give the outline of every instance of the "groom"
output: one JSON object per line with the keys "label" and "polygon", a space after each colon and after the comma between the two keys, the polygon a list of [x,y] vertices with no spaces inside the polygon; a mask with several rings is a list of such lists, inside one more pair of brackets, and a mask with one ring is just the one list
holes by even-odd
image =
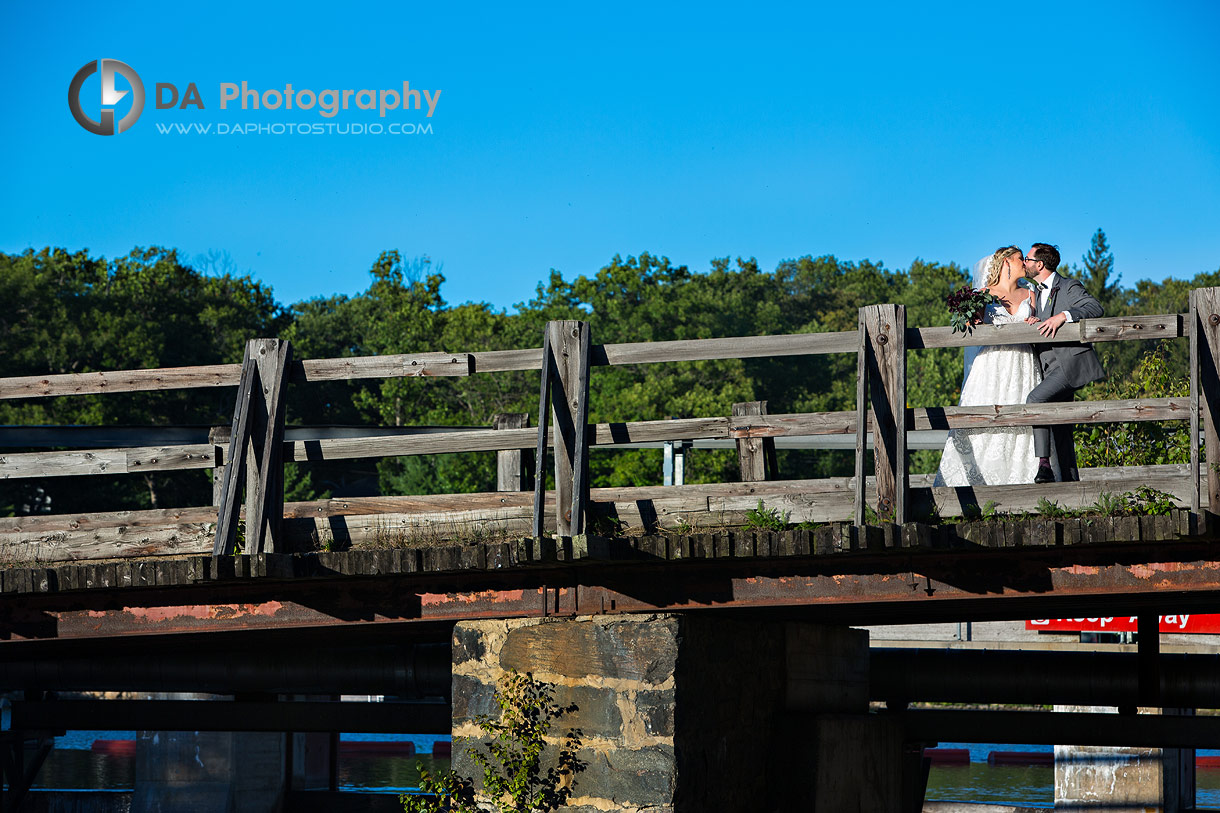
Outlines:
{"label": "groom", "polygon": [[[1034,243],[1024,259],[1026,272],[1041,284],[1034,316],[1027,318],[1027,323],[1036,325],[1042,336],[1053,337],[1064,323],[1103,316],[1103,308],[1078,280],[1058,275],[1056,271],[1061,259],[1057,247],[1043,243]],[[1073,401],[1076,390],[1088,383],[1105,378],[1105,373],[1092,346],[1074,342],[1061,344],[1037,344],[1035,350],[1043,380],[1027,396],[1027,404]],[[1071,424],[1051,427],[1039,426],[1033,428],[1035,451],[1040,463],[1034,483],[1053,483],[1054,476],[1050,463],[1050,438],[1053,431],[1063,481],[1079,480]]]}

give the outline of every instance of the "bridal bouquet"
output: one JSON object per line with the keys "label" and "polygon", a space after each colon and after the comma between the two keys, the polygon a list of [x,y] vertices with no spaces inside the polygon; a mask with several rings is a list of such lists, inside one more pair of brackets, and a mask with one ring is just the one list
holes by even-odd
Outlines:
{"label": "bridal bouquet", "polygon": [[959,331],[967,334],[971,332],[973,325],[982,320],[987,305],[999,302],[998,298],[980,289],[975,289],[965,284],[959,289],[949,294],[946,299],[950,315],[950,324],[954,333]]}

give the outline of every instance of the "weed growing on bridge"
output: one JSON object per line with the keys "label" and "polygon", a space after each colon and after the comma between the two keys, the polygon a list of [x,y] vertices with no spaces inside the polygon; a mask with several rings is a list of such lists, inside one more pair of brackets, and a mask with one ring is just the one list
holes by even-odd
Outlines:
{"label": "weed growing on bridge", "polygon": [[981,507],[975,504],[969,504],[963,507],[963,515],[965,519],[973,521],[978,520],[988,521],[996,519],[1000,516],[997,511],[997,503],[994,501],[988,501]]}
{"label": "weed growing on bridge", "polygon": [[[502,678],[493,698],[502,711],[498,720],[486,715],[475,716],[475,723],[491,741],[485,753],[467,740],[467,756],[482,770],[484,792],[499,813],[544,813],[565,806],[572,796],[575,775],[587,766],[576,756],[583,742],[580,729],[570,729],[558,743],[556,764],[544,772],[541,766],[546,737],[554,722],[564,715],[578,710],[575,705],[561,706],[555,705],[552,687],[534,679],[530,673],[520,675],[514,671]],[[407,813],[481,813],[473,780],[459,775],[453,770],[434,776],[420,765],[420,788],[427,796],[401,794],[399,798]]]}
{"label": "weed growing on bridge", "polygon": [[1067,509],[1044,497],[1040,499],[1037,505],[1037,512],[1047,518],[1074,518],[1094,515],[1109,516],[1123,516],[1144,515],[1169,516],[1176,507],[1175,498],[1171,494],[1146,486],[1142,486],[1133,492],[1129,491],[1118,495],[1108,492],[1101,492],[1097,501],[1093,505],[1078,509]]}
{"label": "weed growing on bridge", "polygon": [[760,498],[756,508],[746,511],[746,521],[747,527],[758,530],[783,531],[788,527],[789,512],[781,513],[777,508],[765,508],[764,503]]}

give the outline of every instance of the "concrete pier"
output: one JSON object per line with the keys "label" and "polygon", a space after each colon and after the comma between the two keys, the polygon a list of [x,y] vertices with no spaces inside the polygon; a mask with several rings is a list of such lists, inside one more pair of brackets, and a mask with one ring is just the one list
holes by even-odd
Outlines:
{"label": "concrete pier", "polygon": [[[499,713],[492,700],[496,681],[511,669],[555,685],[557,703],[578,705],[578,711],[561,719],[554,735],[571,726],[582,729],[585,743],[579,756],[589,767],[576,777],[571,812],[680,813],[714,810],[726,813],[777,810],[856,811],[898,811],[903,793],[901,733],[885,719],[868,715],[868,634],[859,630],[802,623],[748,621],[706,614],[660,614],[461,622],[453,636],[453,734],[478,739],[474,715]],[[478,773],[463,747],[455,749],[454,768],[470,777]]]}

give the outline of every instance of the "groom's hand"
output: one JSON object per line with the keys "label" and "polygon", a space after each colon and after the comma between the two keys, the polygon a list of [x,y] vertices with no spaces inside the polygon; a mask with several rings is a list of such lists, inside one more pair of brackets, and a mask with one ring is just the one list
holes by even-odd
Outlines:
{"label": "groom's hand", "polygon": [[1066,314],[1061,312],[1049,318],[1040,324],[1037,329],[1040,334],[1046,337],[1054,338],[1058,329],[1067,321]]}

